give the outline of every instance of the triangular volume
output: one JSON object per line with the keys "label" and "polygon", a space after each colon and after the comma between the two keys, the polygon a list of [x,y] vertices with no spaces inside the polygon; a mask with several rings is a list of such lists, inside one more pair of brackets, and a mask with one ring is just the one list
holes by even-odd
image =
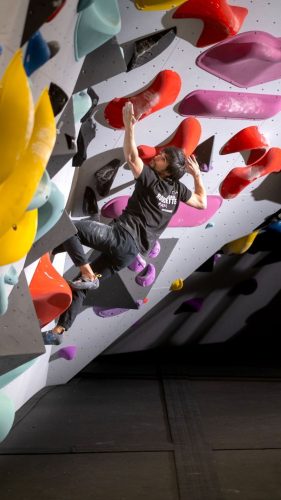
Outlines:
{"label": "triangular volume", "polygon": [[119,159],[113,159],[112,161],[98,170],[94,175],[96,189],[99,195],[103,197],[109,193],[110,189],[115,178],[119,167],[121,163]]}
{"label": "triangular volume", "polygon": [[25,22],[21,43],[21,46],[25,44],[28,39],[46,22],[51,21],[60,10],[63,6],[66,0],[58,0],[51,2],[44,0],[30,0]]}
{"label": "triangular volume", "polygon": [[208,171],[210,167],[213,148],[215,136],[213,135],[198,145],[193,154],[194,154],[200,167],[201,172],[202,171]]}
{"label": "triangular volume", "polygon": [[133,54],[127,65],[127,71],[137,68],[150,61],[156,57],[162,52],[172,43],[175,38],[176,34],[176,27],[170,29],[164,30],[155,34],[150,35],[140,39],[134,42],[134,47]]}
{"label": "triangular volume", "polygon": [[86,186],[83,198],[82,210],[84,215],[91,216],[95,215],[99,213],[99,210],[96,198],[96,196],[92,188],[88,186]]}

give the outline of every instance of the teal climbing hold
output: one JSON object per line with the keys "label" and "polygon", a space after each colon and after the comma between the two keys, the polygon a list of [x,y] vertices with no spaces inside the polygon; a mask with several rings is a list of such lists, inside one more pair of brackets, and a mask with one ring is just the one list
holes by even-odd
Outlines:
{"label": "teal climbing hold", "polygon": [[72,95],[73,104],[73,108],[74,118],[75,123],[79,122],[92,106],[92,102],[91,98],[87,92],[87,90],[84,90]]}
{"label": "teal climbing hold", "polygon": [[8,298],[5,285],[4,276],[5,275],[1,275],[0,278],[0,315],[4,315],[6,313],[8,306]]}
{"label": "teal climbing hold", "polygon": [[78,17],[75,29],[74,37],[75,59],[78,60],[82,57],[85,56],[102,45],[115,35],[121,30],[121,19],[117,0],[96,0],[93,2],[86,2],[90,4],[80,12]]}
{"label": "teal climbing hold", "polygon": [[12,264],[4,275],[4,280],[5,284],[14,285],[18,283],[18,274],[16,269]]}
{"label": "teal climbing hold", "polygon": [[11,428],[13,424],[15,415],[15,411],[14,404],[10,398],[4,394],[0,394],[0,442],[2,442],[6,437],[10,431]]}
{"label": "teal climbing hold", "polygon": [[35,358],[21,365],[14,369],[7,372],[0,376],[0,389],[1,389],[10,383],[19,376],[31,367],[35,362],[37,358]]}
{"label": "teal climbing hold", "polygon": [[204,227],[206,228],[210,228],[215,226],[216,225],[212,222],[208,222],[206,226]]}
{"label": "teal climbing hold", "polygon": [[45,170],[38,186],[34,196],[26,210],[32,210],[36,208],[39,208],[45,204],[49,198],[51,191],[51,183],[49,175],[47,171]]}
{"label": "teal climbing hold", "polygon": [[51,181],[51,190],[50,195],[47,202],[38,209],[38,226],[35,241],[39,240],[42,236],[48,232],[58,221],[62,215],[64,209],[65,203],[64,196],[54,182]]}
{"label": "teal climbing hold", "polygon": [[94,3],[95,0],[79,0],[77,7],[77,12],[81,12],[83,10],[87,8],[93,3]]}
{"label": "teal climbing hold", "polygon": [[8,308],[8,296],[7,292],[5,284],[6,285],[13,285],[17,284],[18,280],[18,276],[17,271],[13,265],[11,265],[6,273],[1,275],[0,278],[0,316],[5,314]]}

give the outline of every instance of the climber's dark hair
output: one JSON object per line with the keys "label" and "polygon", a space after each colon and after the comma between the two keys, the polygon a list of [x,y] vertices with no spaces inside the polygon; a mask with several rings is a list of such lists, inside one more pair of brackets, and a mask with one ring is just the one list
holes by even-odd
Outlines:
{"label": "climber's dark hair", "polygon": [[169,177],[177,181],[186,173],[186,157],[182,149],[174,146],[163,148],[162,152],[164,152],[166,156],[168,164],[167,171],[169,173]]}

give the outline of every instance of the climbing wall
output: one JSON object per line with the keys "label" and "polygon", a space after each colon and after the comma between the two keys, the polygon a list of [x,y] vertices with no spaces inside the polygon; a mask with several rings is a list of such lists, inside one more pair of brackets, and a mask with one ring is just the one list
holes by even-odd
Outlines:
{"label": "climbing wall", "polygon": [[[197,297],[204,300],[196,314],[208,317],[212,309],[212,300],[208,299],[209,283],[215,279],[211,269],[205,282],[197,290],[198,269],[229,242],[249,234],[280,208],[280,174],[270,172],[279,168],[278,152],[263,165],[261,149],[280,148],[280,106],[281,90],[280,47],[276,39],[280,31],[278,0],[268,1],[265,17],[263,0],[232,0],[231,5],[248,9],[240,12],[236,31],[225,41],[220,34],[231,26],[223,27],[219,13],[213,13],[218,39],[214,40],[205,18],[205,36],[211,36],[209,45],[197,46],[203,28],[201,2],[188,1],[195,9],[189,16],[165,1],[163,10],[139,10],[131,0],[112,1],[111,13],[116,16],[114,29],[101,40],[89,29],[84,17],[76,12],[77,2],[66,2],[54,18],[35,27],[51,50],[52,56],[32,70],[33,54],[31,45],[28,62],[29,82],[34,103],[38,101],[41,91],[52,84],[53,105],[59,106],[55,115],[56,135],[51,155],[46,167],[54,195],[49,200],[49,216],[42,223],[46,231],[21,258],[11,263],[19,274],[23,269],[29,284],[33,280],[41,256],[73,233],[73,226],[67,219],[68,212],[74,220],[84,217],[92,217],[103,222],[111,222],[102,209],[104,205],[119,197],[130,196],[133,189],[132,175],[125,163],[122,149],[124,133],[115,120],[119,111],[110,112],[114,98],[133,97],[152,89],[156,78],[161,75],[160,105],[154,110],[152,105],[136,126],[136,142],[138,146],[154,147],[171,141],[183,120],[192,115],[201,125],[201,136],[196,151],[208,197],[219,199],[220,203],[212,213],[207,211],[201,221],[190,216],[165,230],[160,240],[161,250],[156,259],[143,257],[156,268],[155,280],[146,287],[138,286],[135,280],[137,273],[127,268],[95,297],[91,296],[73,326],[65,335],[62,355],[60,347],[46,347],[43,364],[48,373],[41,386],[66,382],[88,363],[114,343],[111,353],[151,347],[150,338],[159,343],[164,325],[175,321],[179,332],[184,320],[174,313],[183,302]],[[9,62],[21,44],[31,3],[15,0],[12,17],[8,2],[3,1],[0,8],[2,53],[0,57],[0,68],[3,76]],[[211,54],[204,55],[207,50],[239,37],[246,32],[255,33],[247,40],[247,49],[235,62],[230,59],[234,48],[218,50],[217,61],[227,59],[229,67],[247,60],[252,67],[246,87],[235,81],[232,72],[222,73],[222,64],[213,65]],[[253,142],[243,133],[245,144],[258,155],[251,162],[241,151],[241,138],[235,151],[222,155],[222,149],[239,131],[257,126],[258,139]],[[251,181],[241,189],[241,177],[236,175],[236,192],[229,197],[229,188],[222,192],[223,181],[234,167],[245,167],[247,161],[255,166],[247,170],[243,178]],[[67,279],[75,273],[71,260],[63,254],[56,256],[50,266]],[[16,383],[7,384],[0,390],[19,407],[24,401],[18,399]],[[104,168],[115,166],[111,171],[112,181],[101,189],[96,174]],[[205,341],[224,341],[223,334],[212,331],[210,321],[210,332]],[[219,265],[228,272],[231,257],[224,254]],[[258,161],[265,169],[263,177],[255,178]],[[193,179],[185,174],[182,181],[193,190]],[[174,280],[184,286],[181,290],[170,291]],[[171,89],[167,92],[167,74],[173,77]],[[10,263],[0,268],[2,277],[9,271]],[[34,327],[41,342],[40,319]],[[33,393],[26,382],[25,401]],[[21,47],[25,55],[31,33]],[[5,292],[8,298],[13,286],[6,283]],[[262,271],[260,283],[263,287],[266,271]],[[55,208],[60,216],[50,220]],[[257,30],[269,34],[256,37]],[[267,77],[261,82],[257,79],[264,73]],[[95,16],[94,6],[87,19]],[[215,302],[220,302],[221,295],[216,293]],[[61,199],[57,189],[63,196],[63,203],[57,203]],[[12,318],[7,326],[13,330]],[[221,0],[221,4],[227,10],[227,3]],[[262,307],[259,297],[256,308]],[[178,80],[182,84],[174,91]],[[53,327],[53,321],[43,328]],[[234,286],[232,280],[226,287]],[[154,4],[148,1],[142,5]]]}

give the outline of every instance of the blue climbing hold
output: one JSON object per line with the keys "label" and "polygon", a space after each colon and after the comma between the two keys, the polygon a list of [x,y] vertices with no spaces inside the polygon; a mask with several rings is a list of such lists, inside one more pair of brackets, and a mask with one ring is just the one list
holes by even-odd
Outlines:
{"label": "blue climbing hold", "polygon": [[44,39],[39,31],[37,31],[31,37],[28,42],[28,43],[24,59],[24,66],[27,76],[29,76],[36,70],[50,59],[51,55],[51,51],[47,43]]}

